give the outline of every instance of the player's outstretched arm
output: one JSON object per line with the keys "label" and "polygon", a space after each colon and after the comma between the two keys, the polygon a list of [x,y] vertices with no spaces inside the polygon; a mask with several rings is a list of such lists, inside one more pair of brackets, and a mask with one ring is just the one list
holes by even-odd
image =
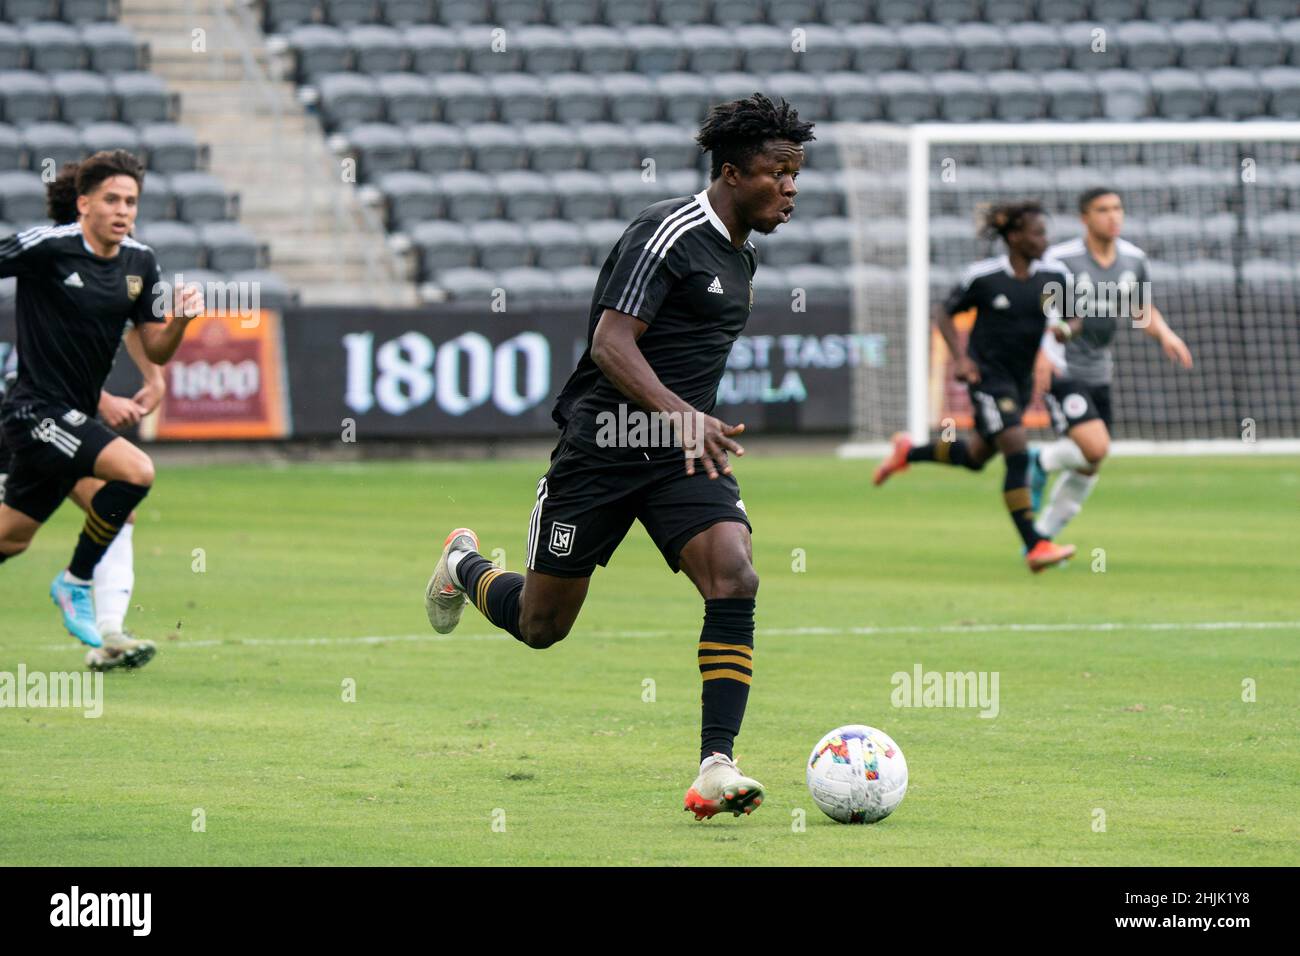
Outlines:
{"label": "player's outstretched arm", "polygon": [[932,309],[932,321],[940,333],[954,361],[954,376],[957,380],[974,384],[978,383],[980,377],[978,370],[973,361],[961,350],[953,317],[942,304],[936,303]]}
{"label": "player's outstretched arm", "polygon": [[164,365],[171,359],[181,342],[190,321],[202,314],[204,307],[202,292],[197,285],[192,284],[178,290],[172,316],[164,323],[154,321],[137,324],[145,355],[152,362],[158,365]]}
{"label": "player's outstretched arm", "polygon": [[[664,385],[647,362],[636,342],[649,326],[643,320],[606,307],[594,332],[591,353],[592,360],[615,386],[635,404],[646,411],[679,415],[683,423],[699,416],[702,435],[696,436],[703,465],[710,479],[732,472],[727,457],[729,452],[742,456],[745,450],[730,437],[743,432],[743,424],[734,426],[700,413]],[[688,448],[686,459],[686,474],[694,475],[695,465]]]}
{"label": "player's outstretched arm", "polygon": [[[1194,364],[1191,354],[1185,343],[1168,325],[1159,309],[1151,304],[1138,319],[1137,325],[1160,344],[1164,353],[1170,360],[1186,369],[1191,369]],[[1148,317],[1150,321],[1142,321]]]}
{"label": "player's outstretched arm", "polygon": [[148,415],[159,405],[166,391],[165,377],[162,366],[151,361],[145,351],[144,345],[138,329],[133,327],[124,334],[124,346],[142,375],[144,385],[131,398],[142,410],[142,415]]}

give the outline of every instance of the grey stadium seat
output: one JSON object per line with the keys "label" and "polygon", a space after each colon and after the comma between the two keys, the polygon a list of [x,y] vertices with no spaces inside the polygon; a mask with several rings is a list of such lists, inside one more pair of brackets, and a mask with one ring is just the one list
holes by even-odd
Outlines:
{"label": "grey stadium seat", "polygon": [[[743,53],[743,62],[733,69],[757,73],[791,70],[797,68],[799,55],[793,50],[789,31],[767,24],[752,24],[739,27],[730,32],[735,45]],[[852,57],[853,49],[850,44],[849,50]]]}
{"label": "grey stadium seat", "polygon": [[654,80],[662,105],[663,119],[668,122],[687,124],[697,122],[702,119],[713,99],[706,79],[687,73],[670,73],[658,76]]}
{"label": "grey stadium seat", "polygon": [[[231,202],[221,182],[206,172],[175,172],[165,180],[175,198],[177,216],[180,220],[194,224],[231,220]],[[152,192],[155,187],[155,174],[151,172],[146,182],[146,192]]]}
{"label": "grey stadium seat", "polygon": [[1138,70],[1149,70],[1170,67],[1176,64],[1179,51],[1168,30],[1164,25],[1145,21],[1133,21],[1116,26],[1114,33],[1127,67]]}
{"label": "grey stadium seat", "polygon": [[630,220],[640,214],[645,208],[653,203],[670,196],[672,192],[664,181],[646,182],[637,171],[621,171],[607,174],[611,192],[615,197],[617,217],[626,220]]}
{"label": "grey stadium seat", "polygon": [[63,123],[39,122],[26,125],[21,131],[21,140],[28,153],[30,166],[39,173],[46,159],[53,159],[56,170],[61,169],[64,164],[78,161],[86,155],[79,133],[73,126]]}
{"label": "grey stadium seat", "polygon": [[1206,71],[1202,78],[1214,102],[1210,110],[1218,118],[1233,120],[1262,116],[1267,113],[1268,97],[1267,91],[1258,82],[1253,71],[1233,68],[1224,68]]}
{"label": "grey stadium seat", "polygon": [[[817,140],[806,145],[803,169],[813,169],[839,172],[843,166],[838,144],[843,134],[841,124],[834,122],[818,124],[815,131]],[[876,113],[871,118],[875,118],[879,110],[879,100],[873,82],[870,88],[870,97]],[[861,77],[868,82],[871,82],[869,77]]]}
{"label": "grey stadium seat", "polygon": [[653,122],[660,117],[660,102],[657,89],[651,79],[635,73],[620,73],[601,77],[601,83],[609,105],[609,117],[612,122],[635,124]]}
{"label": "grey stadium seat", "polygon": [[1300,69],[1286,66],[1269,68],[1259,72],[1259,79],[1262,86],[1269,92],[1269,111],[1272,116],[1288,119],[1300,119]]}
{"label": "grey stadium seat", "polygon": [[1281,35],[1275,25],[1257,20],[1243,20],[1225,25],[1225,33],[1232,52],[1233,65],[1244,68],[1264,68],[1284,64],[1288,52]]}
{"label": "grey stadium seat", "polygon": [[687,51],[681,43],[676,32],[664,27],[654,26],[636,26],[628,29],[624,35],[626,42],[632,51],[633,71],[651,75],[684,70],[687,66]]}
{"label": "grey stadium seat", "polygon": [[0,72],[0,103],[3,107],[3,116],[6,121],[13,124],[20,124],[56,119],[58,110],[58,100],[48,78],[42,74],[24,70]]}
{"label": "grey stadium seat", "polygon": [[439,104],[441,118],[445,121],[460,124],[490,121],[493,117],[493,105],[490,90],[484,78],[468,74],[445,74],[436,76],[431,80],[434,94]]}
{"label": "grey stadium seat", "polygon": [[839,217],[828,217],[819,220],[812,226],[812,236],[818,261],[822,264],[841,268],[853,264],[855,260],[853,245],[853,239],[856,226],[851,220]]}
{"label": "grey stadium seat", "polygon": [[1198,14],[1202,19],[1225,20],[1241,19],[1250,15],[1251,0],[1200,0]]}
{"label": "grey stadium seat", "polygon": [[119,14],[119,3],[115,0],[60,0],[59,6],[61,19],[70,23],[107,21],[114,19]]}
{"label": "grey stadium seat", "polygon": [[1023,23],[1012,25],[1006,29],[1007,42],[1014,47],[1017,69],[1023,72],[1042,72],[1066,67],[1068,60],[1068,51],[1059,29],[1038,23]]}
{"label": "grey stadium seat", "polygon": [[89,154],[103,150],[124,149],[136,154],[139,150],[141,143],[140,135],[134,126],[115,122],[101,122],[88,124],[80,129],[80,134],[84,150]]}
{"label": "grey stadium seat", "polygon": [[462,223],[439,221],[428,221],[414,224],[410,227],[410,234],[413,245],[419,250],[423,270],[426,275],[440,273],[447,270],[475,267],[476,252],[467,228]]}
{"label": "grey stadium seat", "polygon": [[835,172],[812,169],[801,170],[796,182],[797,194],[795,200],[796,216],[804,221],[819,220],[825,217],[840,215],[844,202],[843,189],[839,175]]}
{"label": "grey stadium seat", "polygon": [[586,170],[569,169],[549,174],[550,188],[559,201],[559,216],[573,222],[585,222],[613,217],[615,207],[606,176]]}
{"label": "grey stadium seat", "polygon": [[716,26],[695,26],[685,32],[682,40],[688,51],[688,70],[698,74],[709,74],[738,71],[744,68],[746,48],[731,32]]}
{"label": "grey stadium seat", "polygon": [[462,170],[469,164],[470,156],[463,132],[458,127],[441,123],[416,124],[406,128],[406,135],[413,151],[415,166],[420,171],[434,174]]}
{"label": "grey stadium seat", "polygon": [[581,228],[574,223],[563,220],[541,220],[527,224],[524,229],[526,237],[533,250],[533,260],[538,268],[554,270],[589,264],[589,252]]}
{"label": "grey stadium seat", "polygon": [[17,128],[8,124],[0,123],[0,169],[15,169],[19,167],[23,146],[23,141]]}
{"label": "grey stadium seat", "polygon": [[943,23],[959,23],[972,22],[978,20],[981,12],[979,0],[931,0],[929,11],[929,18],[933,21]]}
{"label": "grey stadium seat", "polygon": [[468,223],[470,240],[474,247],[479,266],[486,269],[500,270],[531,265],[531,248],[520,225],[503,220],[487,220]]}
{"label": "grey stadium seat", "polygon": [[391,25],[420,25],[429,23],[433,20],[435,4],[434,0],[380,0],[380,5],[383,13],[382,20]]}
{"label": "grey stadium seat", "polygon": [[615,26],[645,24],[653,22],[654,12],[652,5],[646,3],[642,0],[603,0],[604,16],[605,22]]}
{"label": "grey stadium seat", "polygon": [[1218,25],[1203,21],[1190,21],[1173,24],[1170,29],[1171,38],[1179,48],[1179,62],[1184,69],[1203,70],[1225,66],[1230,62],[1232,51],[1225,33]]}
{"label": "grey stadium seat", "polygon": [[1231,167],[1188,165],[1174,167],[1162,170],[1164,180],[1168,183],[1175,201],[1182,211],[1190,215],[1202,215],[1208,212],[1229,212],[1241,186],[1237,170]]}
{"label": "grey stadium seat", "polygon": [[880,74],[876,79],[886,117],[894,122],[909,123],[932,119],[936,116],[938,99],[929,84],[918,75],[908,72],[888,72]]}
{"label": "grey stadium seat", "polygon": [[574,70],[596,75],[628,71],[632,65],[632,52],[616,31],[606,26],[587,25],[573,29],[570,42],[578,57],[578,62]]}
{"label": "grey stadium seat", "polygon": [[614,124],[602,123],[588,123],[576,128],[577,137],[587,157],[587,168],[597,172],[634,171],[635,175],[640,176],[640,160],[639,149],[625,128]]}
{"label": "grey stadium seat", "polygon": [[556,214],[557,198],[551,188],[550,179],[547,175],[527,170],[513,170],[496,174],[494,178],[497,191],[501,198],[504,218],[520,223],[526,223],[553,218]]}
{"label": "grey stadium seat", "polygon": [[1048,96],[1037,77],[1012,71],[999,71],[986,77],[986,81],[995,103],[995,111],[999,119],[1015,122],[1042,119],[1048,114]]}
{"label": "grey stadium seat", "polygon": [[775,99],[784,98],[794,106],[802,118],[811,119],[820,119],[828,116],[827,96],[821,77],[797,72],[772,73],[764,78],[764,85],[759,87]]}
{"label": "grey stadium seat", "polygon": [[1260,19],[1281,19],[1295,15],[1294,0],[1255,0],[1253,7],[1253,16]]}
{"label": "grey stadium seat", "polygon": [[485,17],[485,0],[439,0],[438,7],[439,22],[449,25],[458,25],[484,22]]}
{"label": "grey stadium seat", "polygon": [[[871,4],[869,0],[822,0],[821,13],[823,21],[838,25],[860,23],[870,19]],[[777,8],[786,6],[776,1],[772,0],[768,10],[770,22],[780,22],[779,18],[783,11]],[[922,17],[910,17],[910,20],[918,20]],[[899,7],[906,7],[907,3],[901,3]],[[816,19],[812,15],[805,19]],[[885,11],[881,11],[882,17]]]}
{"label": "grey stadium seat", "polygon": [[58,5],[56,0],[5,0],[3,7],[5,18],[11,22],[50,21],[58,19]]}
{"label": "grey stadium seat", "polygon": [[601,0],[552,0],[548,5],[549,21],[564,26],[593,23],[600,19],[601,11]]}
{"label": "grey stadium seat", "polygon": [[1080,70],[1095,71],[1118,68],[1122,65],[1121,51],[1108,28],[1096,22],[1073,22],[1060,26],[1061,35],[1066,47],[1069,67]]}
{"label": "grey stadium seat", "polygon": [[983,7],[983,21],[1001,25],[1007,23],[1027,22],[1034,19],[1034,0],[985,0]]}
{"label": "grey stadium seat", "polygon": [[[823,87],[825,91],[829,116],[837,122],[860,122],[878,119],[882,113],[881,100],[877,86],[870,76],[853,72],[831,73],[822,77]],[[817,145],[823,147],[822,138],[823,127],[819,124],[817,132]]]}
{"label": "grey stadium seat", "polygon": [[534,26],[520,26],[511,32],[511,39],[521,48],[523,61],[522,68],[523,72],[541,75],[573,71],[579,68],[578,51],[563,32],[552,26]]}
{"label": "grey stadium seat", "polygon": [[1097,20],[1109,23],[1141,19],[1143,11],[1143,0],[1092,0],[1090,7],[1090,16]]}
{"label": "grey stadium seat", "polygon": [[1187,20],[1196,16],[1200,0],[1146,0],[1145,16],[1150,20],[1161,21]]}
{"label": "grey stadium seat", "polygon": [[145,61],[143,45],[128,28],[116,23],[87,23],[80,26],[81,38],[89,55],[91,68],[102,73],[124,72],[145,69]]}
{"label": "grey stadium seat", "polygon": [[521,126],[521,136],[527,148],[530,168],[539,172],[547,172],[578,169],[584,165],[585,154],[573,128],[566,125],[553,123],[537,123]]}
{"label": "grey stadium seat", "polygon": [[170,222],[152,222],[136,228],[136,238],[153,249],[162,273],[166,274],[203,267],[201,242],[196,227],[184,223]]}
{"label": "grey stadium seat", "polygon": [[464,127],[465,139],[473,160],[473,168],[481,172],[495,173],[524,168],[527,163],[527,148],[516,128],[500,123],[469,124]]}
{"label": "grey stadium seat", "polygon": [[265,25],[268,33],[283,33],[295,26],[311,22],[313,16],[318,6],[318,0],[266,0]]}
{"label": "grey stadium seat", "polygon": [[949,181],[943,179],[940,168],[936,165],[931,171],[930,186],[932,212],[937,215],[954,216],[969,216],[974,203],[988,200],[999,191],[999,181],[997,172],[988,168],[971,165],[961,165],[959,175]]}
{"label": "grey stadium seat", "polygon": [[791,287],[783,267],[760,260],[760,266],[752,281],[755,307],[775,307],[784,306],[788,308],[791,300]]}
{"label": "grey stadium seat", "polygon": [[556,121],[566,123],[598,122],[604,119],[606,114],[606,99],[600,85],[596,79],[579,73],[556,74],[544,79],[544,87],[553,105],[553,116]]}
{"label": "grey stadium seat", "polygon": [[438,178],[438,186],[443,196],[447,215],[451,218],[466,223],[498,218],[500,202],[493,178],[484,173],[469,171],[446,172]]}
{"label": "grey stadium seat", "polygon": [[510,25],[527,25],[536,24],[544,19],[544,10],[541,5],[533,0],[493,0],[492,10],[494,22]]}
{"label": "grey stadium seat", "polygon": [[370,74],[393,73],[405,70],[407,65],[407,48],[401,33],[392,27],[369,24],[350,26],[344,33],[353,57],[353,69]]}
{"label": "grey stadium seat", "polygon": [[1204,116],[1209,106],[1209,93],[1199,74],[1193,71],[1178,69],[1164,69],[1151,72],[1150,79],[1156,109],[1160,117],[1168,119],[1192,119]]}
{"label": "grey stadium seat", "polygon": [[115,116],[115,104],[110,88],[103,75],[84,71],[69,71],[50,74],[51,85],[60,103],[60,115],[64,122],[77,124],[113,120]]}
{"label": "grey stadium seat", "polygon": [[1289,56],[1288,61],[1291,65],[1300,66],[1300,18],[1283,21],[1278,27],[1284,44],[1289,47]]}
{"label": "grey stadium seat", "polygon": [[791,266],[786,271],[788,281],[792,289],[796,288],[803,289],[809,304],[826,301],[839,302],[849,294],[848,278],[842,268],[812,264]]}
{"label": "grey stadium seat", "polygon": [[[757,75],[742,73],[717,74],[710,78],[703,78],[708,85],[708,92],[711,103],[725,102],[750,95],[754,92],[763,89],[764,80]],[[695,83],[700,84],[701,78],[697,78]]]}
{"label": "grey stadium seat", "polygon": [[314,78],[327,74],[347,71],[351,66],[353,55],[345,34],[339,28],[318,24],[306,24],[296,27],[288,36],[288,43],[295,55],[297,76],[301,82],[311,82]]}
{"label": "grey stadium seat", "polygon": [[953,27],[953,41],[960,53],[962,69],[972,72],[987,73],[992,71],[1010,69],[1014,64],[1014,48],[1005,41],[1003,30],[984,23],[963,23]]}
{"label": "grey stadium seat", "polygon": [[1145,75],[1135,70],[1112,69],[1104,71],[1096,75],[1098,89],[1102,99],[1102,112],[1106,119],[1122,121],[1139,119],[1151,115],[1152,107],[1150,85]]}
{"label": "grey stadium seat", "polygon": [[401,171],[383,174],[375,180],[375,184],[385,197],[388,224],[390,228],[399,231],[409,230],[417,223],[438,218],[442,215],[443,202],[434,177],[428,173],[409,171]]}
{"label": "grey stadium seat", "polygon": [[691,127],[660,123],[648,123],[633,127],[632,136],[642,159],[653,158],[658,172],[695,167],[701,159],[701,153],[693,138],[695,132]]}
{"label": "grey stadium seat", "polygon": [[214,222],[198,226],[199,236],[205,248],[207,267],[217,271],[228,272],[256,269],[264,265],[259,244],[251,232],[243,226],[233,222]]}
{"label": "grey stadium seat", "polygon": [[497,287],[496,274],[492,271],[473,268],[451,269],[433,274],[427,271],[424,278],[436,278],[437,285],[445,291],[452,301],[479,301],[488,299]]}
{"label": "grey stadium seat", "polygon": [[549,110],[546,94],[537,77],[524,73],[502,73],[488,77],[488,88],[495,102],[495,113],[502,122],[515,123],[532,123],[545,121]]}
{"label": "grey stadium seat", "polygon": [[555,277],[550,271],[532,267],[519,267],[499,271],[495,275],[496,284],[506,292],[507,302],[530,302],[554,299],[557,294],[557,285]]}
{"label": "grey stadium seat", "polygon": [[322,0],[326,18],[330,23],[341,26],[373,23],[378,17],[380,12],[376,0]]}
{"label": "grey stadium seat", "polygon": [[200,157],[200,147],[193,132],[187,127],[172,123],[144,124],[140,129],[140,145],[147,155],[148,168],[168,173],[189,171],[198,168]]}
{"label": "grey stadium seat", "polygon": [[45,212],[46,189],[39,175],[33,172],[21,171],[0,171],[0,215],[6,220],[19,226],[33,222],[48,224]]}
{"label": "grey stadium seat", "polygon": [[555,277],[558,293],[566,298],[577,300],[590,300],[599,277],[599,269],[594,266],[574,266],[557,271]]}
{"label": "grey stadium seat", "polygon": [[80,31],[70,25],[54,22],[36,22],[23,25],[20,29],[22,40],[29,50],[31,68],[44,72],[80,70],[86,62],[86,52]]}
{"label": "grey stadium seat", "polygon": [[901,25],[896,35],[897,41],[907,51],[907,66],[909,70],[920,73],[927,73],[952,69],[958,65],[961,50],[954,40],[950,30],[933,24],[922,23]]}
{"label": "grey stadium seat", "polygon": [[[805,72],[817,74],[848,69],[852,67],[854,49],[840,28],[815,23],[805,26],[805,50],[798,55],[799,68]],[[769,71],[774,71],[778,68],[769,65],[765,68]],[[787,36],[787,46],[791,45]]]}
{"label": "grey stadium seat", "polygon": [[432,75],[457,72],[463,67],[463,55],[455,32],[445,27],[431,24],[421,24],[403,28],[403,32],[411,58],[411,70],[419,74]]}
{"label": "grey stadium seat", "polygon": [[619,219],[604,220],[587,222],[581,226],[591,254],[590,260],[593,264],[602,265],[620,239],[629,224]]}
{"label": "grey stadium seat", "polygon": [[[978,257],[979,247],[970,216],[945,216],[932,218],[929,225],[930,241],[933,255],[940,261],[949,262],[971,262]],[[1025,187],[1025,194],[1039,195],[1034,192]]]}
{"label": "grey stadium seat", "polygon": [[875,24],[861,24],[845,27],[845,36],[854,52],[853,59],[853,69],[859,72],[870,73],[886,72],[899,69],[905,65],[906,51],[897,40],[892,30]]}
{"label": "grey stadium seat", "polygon": [[170,178],[167,174],[150,171],[146,176],[143,188],[139,196],[137,221],[142,223],[185,218],[176,214],[176,204],[174,192],[171,185]]}
{"label": "grey stadium seat", "polygon": [[710,22],[710,0],[657,0],[656,5],[659,23],[672,26],[700,24]]}
{"label": "grey stadium seat", "polygon": [[237,283],[250,285],[258,291],[258,305],[262,308],[278,310],[297,303],[299,297],[297,291],[293,290],[281,276],[274,272],[265,270],[241,270],[230,275],[230,280]]}
{"label": "grey stadium seat", "polygon": [[358,124],[380,121],[383,111],[383,99],[377,84],[373,77],[352,73],[331,73],[319,77],[316,84],[319,91],[321,111],[330,126],[348,129]]}
{"label": "grey stadium seat", "polygon": [[352,127],[347,134],[349,145],[357,157],[359,177],[362,181],[370,181],[385,173],[411,169],[414,164],[414,153],[407,136],[400,127],[387,123],[365,123]]}
{"label": "grey stadium seat", "polygon": [[1090,75],[1072,71],[1059,70],[1042,74],[1040,78],[1047,93],[1051,115],[1054,119],[1073,121],[1095,118],[1100,115],[1100,98],[1095,80]]}
{"label": "grey stadium seat", "polygon": [[384,112],[388,122],[404,126],[433,121],[436,117],[436,105],[430,81],[426,77],[411,73],[377,74],[374,79],[384,103]]}
{"label": "grey stadium seat", "polygon": [[942,71],[929,77],[933,89],[939,100],[939,111],[944,120],[952,122],[975,122],[991,119],[994,108],[994,97],[980,76],[960,71]]}
{"label": "grey stadium seat", "polygon": [[15,27],[5,23],[0,23],[0,71],[19,70],[24,64],[24,49],[21,35]]}
{"label": "grey stadium seat", "polygon": [[109,75],[108,81],[117,101],[118,117],[124,122],[139,123],[167,121],[173,117],[172,97],[160,76],[145,72],[128,72]]}
{"label": "grey stadium seat", "polygon": [[786,268],[792,266],[816,262],[815,228],[807,222],[803,222],[796,218],[767,235],[754,234],[750,239],[755,245],[761,266],[757,273],[762,273],[769,263]]}
{"label": "grey stadium seat", "polygon": [[509,33],[506,34],[507,42],[503,48],[498,44],[496,30],[501,29],[491,24],[476,23],[460,26],[457,30],[457,38],[464,52],[466,68],[469,72],[486,75],[498,72],[520,72],[523,68],[523,50],[515,44],[508,42]]}
{"label": "grey stadium seat", "polygon": [[1288,260],[1294,262],[1300,258],[1300,213],[1284,210],[1267,214],[1261,217],[1258,223],[1258,238],[1261,254],[1267,257]]}

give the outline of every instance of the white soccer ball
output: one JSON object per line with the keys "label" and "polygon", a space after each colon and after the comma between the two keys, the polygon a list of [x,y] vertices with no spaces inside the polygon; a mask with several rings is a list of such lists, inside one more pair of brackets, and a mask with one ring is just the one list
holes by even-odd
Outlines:
{"label": "white soccer ball", "polygon": [[886,817],[902,803],[908,783],[908,770],[902,751],[892,739],[881,731],[865,725],[845,725],[826,734],[812,750],[806,770],[807,785],[814,801],[820,809],[833,819],[842,823],[873,823]]}

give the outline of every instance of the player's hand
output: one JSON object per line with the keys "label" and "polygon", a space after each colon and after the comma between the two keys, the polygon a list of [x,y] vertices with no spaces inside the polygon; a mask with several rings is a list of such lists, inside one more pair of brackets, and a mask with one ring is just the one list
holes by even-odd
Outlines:
{"label": "player's hand", "polygon": [[977,365],[967,356],[962,356],[955,361],[954,376],[956,380],[969,384],[978,384],[980,380],[980,375]]}
{"label": "player's hand", "polygon": [[201,287],[195,283],[188,283],[182,288],[176,290],[173,315],[188,319],[194,318],[202,314],[204,310],[204,301]]}
{"label": "player's hand", "polygon": [[743,423],[733,426],[710,416],[700,416],[703,420],[702,436],[694,443],[699,447],[686,449],[686,472],[688,476],[695,475],[695,460],[691,453],[700,451],[701,464],[711,480],[719,478],[719,474],[730,475],[732,470],[727,457],[729,452],[741,457],[745,453],[743,447],[731,437],[743,433],[745,427]]}
{"label": "player's hand", "polygon": [[99,406],[99,412],[107,425],[115,430],[122,430],[137,425],[146,412],[135,400],[105,393],[101,395]]}
{"label": "player's hand", "polygon": [[1053,370],[1053,365],[1043,352],[1039,351],[1036,356],[1033,371],[1033,397],[1038,398],[1046,394],[1050,389]]}
{"label": "player's hand", "polygon": [[1185,369],[1191,369],[1194,363],[1190,352],[1181,338],[1175,333],[1167,330],[1161,338],[1161,346],[1166,356],[1173,362],[1180,365]]}
{"label": "player's hand", "polygon": [[132,397],[132,401],[136,403],[143,411],[143,415],[146,416],[151,413],[159,406],[166,390],[164,383],[146,384]]}

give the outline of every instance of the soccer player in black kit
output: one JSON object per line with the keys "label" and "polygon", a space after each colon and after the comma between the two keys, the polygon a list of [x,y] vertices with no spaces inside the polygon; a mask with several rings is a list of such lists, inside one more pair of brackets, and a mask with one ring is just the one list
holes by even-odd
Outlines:
{"label": "soccer player in black kit", "polygon": [[[578,616],[596,565],[606,565],[635,519],[641,521],[673,572],[684,570],[704,599],[705,615],[697,656],[703,683],[700,771],[685,797],[685,808],[702,820],[721,812],[750,813],[763,801],[763,787],[735,766],[732,747],[745,713],[752,673],[755,598],[759,582],[752,564],[751,527],[727,456],[744,454],[735,437],[744,430],[711,416],[728,355],[750,314],[756,257],[749,232],[770,233],[791,218],[804,143],[812,139],[812,124],[800,121],[793,107],[756,95],[712,108],[695,140],[711,157],[711,183],[696,195],[665,200],[647,207],[626,230],[602,266],[588,316],[588,347],[557,401],[553,414],[563,433],[540,482],[527,535],[527,576],[497,568],[479,553],[476,534],[464,527],[450,532],[426,593],[426,609],[437,632],[453,630],[469,597],[488,620],[531,648],[547,648],[566,637]],[[678,441],[654,443],[637,437],[648,417],[654,427],[668,421]]]}
{"label": "soccer player in black kit", "polygon": [[105,482],[90,500],[85,522],[68,567],[56,575],[49,590],[69,633],[91,647],[102,646],[89,585],[94,569],[134,507],[147,495],[155,475],[149,456],[93,417],[127,321],[134,323],[149,361],[164,365],[178,348],[190,319],[202,312],[202,293],[192,285],[176,292],[173,319],[166,319],[160,272],[152,250],[131,238],[144,172],[139,160],[124,150],[97,153],[80,164],[76,184],[79,221],[63,226],[39,227],[0,239],[0,277],[17,276],[18,373],[0,411],[0,426],[13,457],[0,514],[0,563],[21,553],[79,480],[91,475]]}
{"label": "soccer player in black kit", "polygon": [[[996,205],[988,209],[981,233],[987,238],[1002,238],[1008,253],[970,265],[945,302],[934,307],[933,317],[953,357],[956,378],[968,385],[977,433],[970,441],[942,441],[914,447],[906,434],[894,435],[892,454],[873,474],[877,486],[913,462],[930,461],[979,471],[999,451],[1005,458],[1004,502],[1023,541],[1027,565],[1035,574],[1074,555],[1074,546],[1056,544],[1036,532],[1028,478],[1029,450],[1022,414],[1031,399],[1034,363],[1045,328],[1052,327],[1054,335],[1064,336],[1059,315],[1049,322],[1049,302],[1059,301],[1068,280],[1068,270],[1058,262],[1042,259],[1048,246],[1045,218],[1040,203],[1028,201]],[[966,354],[961,353],[952,316],[974,307],[977,311]]]}

